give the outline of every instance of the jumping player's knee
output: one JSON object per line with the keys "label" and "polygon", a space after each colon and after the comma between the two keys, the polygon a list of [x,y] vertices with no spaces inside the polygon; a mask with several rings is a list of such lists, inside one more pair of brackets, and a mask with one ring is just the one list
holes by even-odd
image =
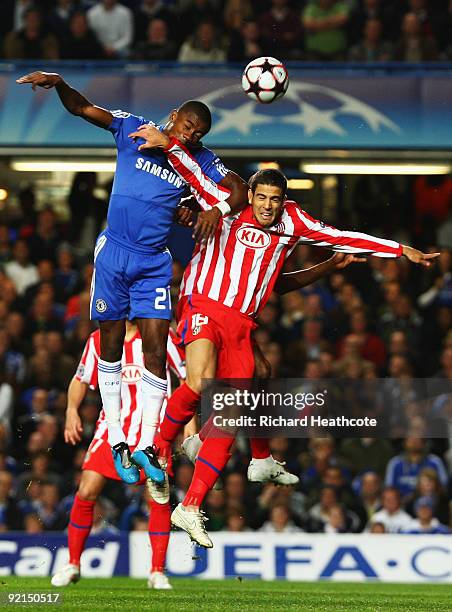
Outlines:
{"label": "jumping player's knee", "polygon": [[79,498],[84,501],[89,501],[96,502],[99,493],[96,488],[94,488],[89,484],[85,483],[85,484],[81,483],[77,494]]}

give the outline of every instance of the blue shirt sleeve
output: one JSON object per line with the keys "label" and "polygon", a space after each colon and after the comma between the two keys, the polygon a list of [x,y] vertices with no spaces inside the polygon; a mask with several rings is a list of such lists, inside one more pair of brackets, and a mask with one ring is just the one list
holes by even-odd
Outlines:
{"label": "blue shirt sleeve", "polygon": [[203,146],[202,149],[194,155],[205,175],[206,175],[216,183],[220,183],[225,177],[229,171],[224,165],[219,157],[209,149]]}
{"label": "blue shirt sleeve", "polygon": [[113,134],[118,149],[125,148],[132,145],[136,146],[132,139],[127,136],[129,134],[137,129],[140,125],[152,123],[141,116],[136,116],[130,113],[119,110],[113,110],[115,111],[110,111],[113,116],[113,120],[108,129]]}

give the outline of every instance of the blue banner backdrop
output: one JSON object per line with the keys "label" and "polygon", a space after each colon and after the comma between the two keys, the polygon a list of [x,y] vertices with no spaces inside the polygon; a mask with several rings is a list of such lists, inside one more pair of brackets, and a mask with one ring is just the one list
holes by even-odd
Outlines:
{"label": "blue banner backdrop", "polygon": [[[289,67],[290,81],[289,90],[283,99],[271,105],[258,104],[247,98],[240,87],[241,67],[158,67],[146,65],[114,65],[110,66],[60,64],[40,67],[61,72],[68,82],[81,91],[93,102],[110,109],[122,109],[160,123],[165,121],[169,111],[186,99],[201,99],[210,106],[214,117],[213,127],[205,142],[210,146],[225,148],[343,148],[450,149],[452,141],[452,71],[450,67],[416,70],[391,66],[365,69],[345,67],[329,68],[297,65]],[[30,66],[0,64],[0,146],[49,146],[96,147],[113,146],[113,140],[109,133],[71,116],[65,111],[55,93],[43,89],[34,93],[26,86],[15,84],[16,77],[31,70]]]}

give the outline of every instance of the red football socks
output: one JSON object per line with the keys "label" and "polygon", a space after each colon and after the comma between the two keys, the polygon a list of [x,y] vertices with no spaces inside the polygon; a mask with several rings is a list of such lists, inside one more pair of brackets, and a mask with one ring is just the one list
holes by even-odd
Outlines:
{"label": "red football socks", "polygon": [[269,440],[264,438],[249,438],[250,445],[252,458],[257,459],[264,459],[270,456]]}
{"label": "red football socks", "polygon": [[229,451],[234,441],[233,436],[221,438],[207,438],[203,443],[196,460],[194,472],[191,484],[182,503],[185,506],[191,505],[200,506],[209,491],[213,486],[231,456]]}
{"label": "red football socks", "polygon": [[170,507],[169,503],[163,504],[159,504],[150,498],[149,503],[150,516],[149,514],[149,535],[152,551],[152,555],[151,572],[163,572],[165,568],[165,562],[170,533]]}
{"label": "red football socks", "polygon": [[70,515],[70,519],[68,529],[69,563],[80,567],[80,558],[85,546],[86,540],[90,533],[92,527],[95,502],[84,500],[79,498],[78,494],[76,494]]}
{"label": "red football socks", "polygon": [[185,425],[188,423],[196,412],[201,396],[190,388],[185,382],[172,394],[168,401],[164,417],[160,426],[160,437],[163,442],[172,442]]}

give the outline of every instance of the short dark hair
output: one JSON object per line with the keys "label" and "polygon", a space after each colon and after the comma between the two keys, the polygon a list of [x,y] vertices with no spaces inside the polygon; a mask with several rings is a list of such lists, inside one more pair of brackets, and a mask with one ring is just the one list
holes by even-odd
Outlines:
{"label": "short dark hair", "polygon": [[287,180],[285,176],[281,171],[274,169],[263,169],[265,170],[260,170],[250,177],[249,185],[253,195],[258,185],[267,185],[279,187],[281,189],[283,197],[286,195],[287,187]]}
{"label": "short dark hair", "polygon": [[177,110],[179,112],[192,113],[196,115],[202,122],[206,124],[209,130],[211,126],[212,122],[212,118],[210,110],[207,105],[200,101],[194,100],[190,100],[183,103]]}

